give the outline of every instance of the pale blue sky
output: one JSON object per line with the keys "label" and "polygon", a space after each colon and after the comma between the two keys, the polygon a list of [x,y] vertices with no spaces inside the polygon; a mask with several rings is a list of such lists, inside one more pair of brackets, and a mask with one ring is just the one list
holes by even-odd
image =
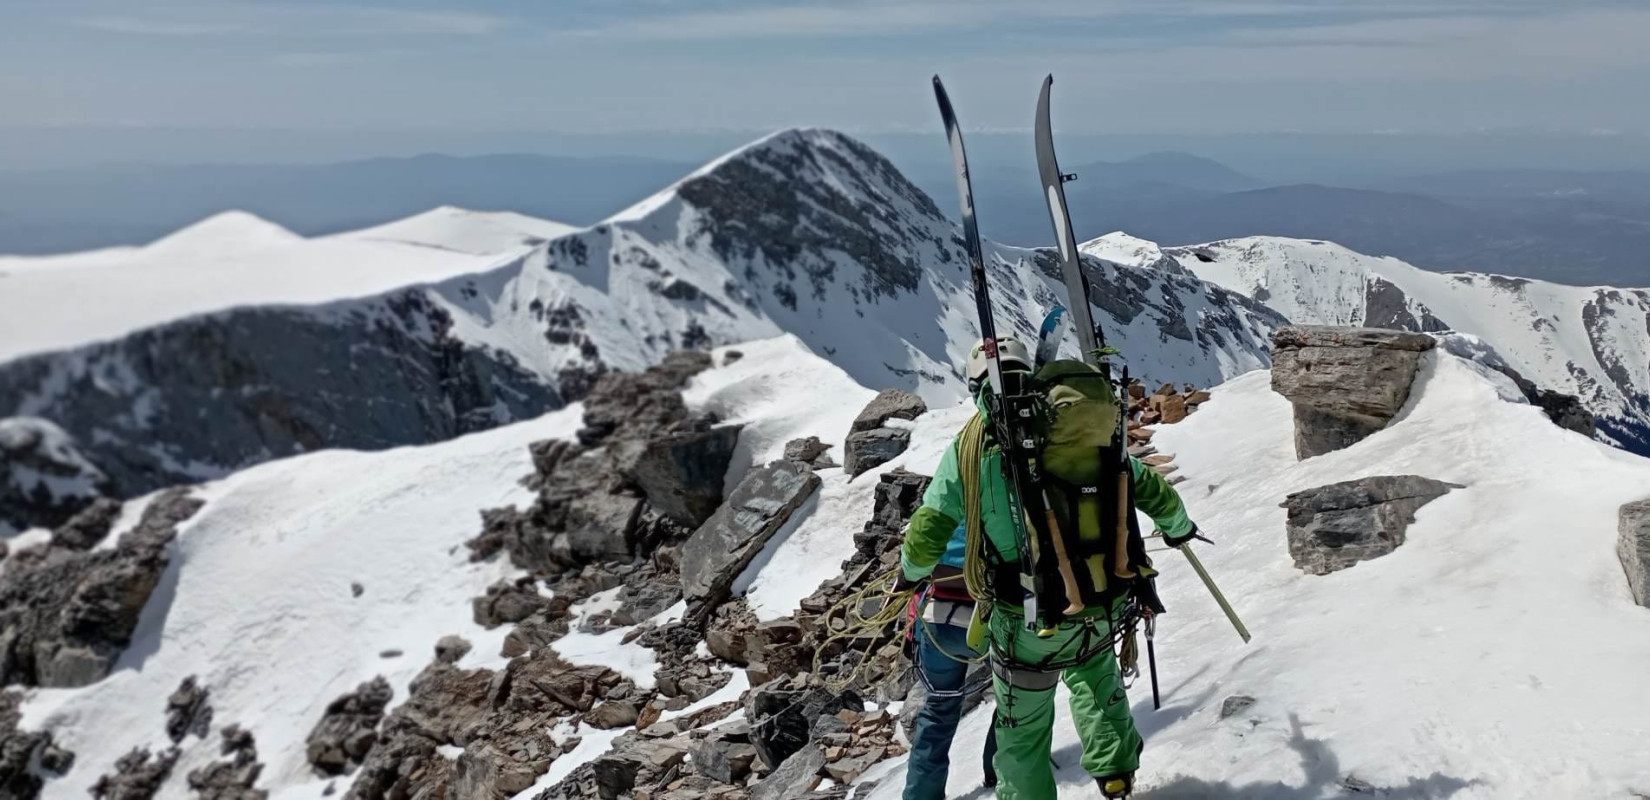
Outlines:
{"label": "pale blue sky", "polygon": [[810,123],[863,132],[930,130],[936,124],[926,78],[942,72],[971,129],[1027,128],[1038,81],[1046,71],[1058,75],[1058,126],[1071,133],[1360,132],[1456,132],[1486,129],[1535,129],[1569,132],[1650,132],[1650,3],[1511,0],[1103,0],[1075,1],[867,0],[828,3],[690,2],[683,0],[579,0],[531,2],[281,2],[157,0],[4,0],[0,2],[0,127],[69,126],[215,127],[326,130],[565,131],[754,130]]}

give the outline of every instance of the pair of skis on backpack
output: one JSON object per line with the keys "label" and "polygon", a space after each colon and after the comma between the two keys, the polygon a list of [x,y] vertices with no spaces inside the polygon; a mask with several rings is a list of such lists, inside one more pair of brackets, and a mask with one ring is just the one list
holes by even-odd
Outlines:
{"label": "pair of skis on backpack", "polygon": [[[1004,453],[1011,484],[1009,516],[1014,523],[1026,628],[1047,636],[1061,619],[1080,610],[1071,562],[1060,535],[1048,536],[1065,592],[1048,591],[1037,564],[1046,564],[1038,538],[1026,520],[1053,519],[1039,473],[1035,403],[1028,403],[1024,387],[1010,387],[1005,383],[966,154],[959,122],[939,76],[932,81],[955,164],[971,279],[990,387],[985,399],[996,440]],[[1039,172],[1060,254],[1062,277],[1072,301],[1066,310],[1055,309],[1044,322],[1037,349],[1037,367],[1052,360],[1058,349],[1065,314],[1071,314],[1083,360],[1110,381],[1112,376],[1103,332],[1095,323],[1089,301],[1090,286],[1082,267],[1065,200],[1063,183],[1075,177],[1061,172],[1055,159],[1049,109],[1052,78],[1045,80],[1038,100],[1035,136]],[[1121,475],[1128,475],[1125,414],[1119,409],[1111,451]],[[1070,600],[1064,608],[1039,609],[1044,600]]]}
{"label": "pair of skis on backpack", "polygon": [[[1038,549],[1026,522],[1028,512],[1040,516],[1048,512],[1041,491],[1027,491],[1037,487],[1033,426],[1037,423],[1019,397],[1010,396],[1005,386],[967,159],[960,126],[941,79],[936,74],[933,84],[954,162],[972,285],[990,386],[986,401],[997,437],[1009,466],[1011,516],[1015,524],[1026,629],[1045,631],[1038,605],[1045,592],[1036,568]],[[1062,278],[1070,298],[1069,310],[1084,361],[1112,380],[1109,356],[1116,352],[1106,346],[1103,330],[1095,323],[1090,305],[1090,286],[1082,266],[1062,184],[1077,177],[1060,172],[1054,151],[1049,101],[1053,82],[1052,74],[1044,80],[1036,108],[1035,139],[1038,170],[1060,256]],[[1245,642],[1250,640],[1248,631],[1188,545],[1179,549]],[[1065,312],[1058,308],[1046,319],[1039,337],[1037,367],[1052,360],[1058,348]],[[1113,452],[1121,476],[1129,475],[1125,405],[1117,415]],[[1126,367],[1114,384],[1121,406],[1128,382]],[[1071,597],[1070,568],[1061,552],[1062,578]],[[1053,619],[1064,615],[1053,609]]]}

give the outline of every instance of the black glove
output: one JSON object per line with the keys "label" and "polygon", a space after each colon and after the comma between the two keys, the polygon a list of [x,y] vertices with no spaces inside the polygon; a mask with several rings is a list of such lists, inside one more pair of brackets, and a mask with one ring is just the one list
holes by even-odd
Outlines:
{"label": "black glove", "polygon": [[902,570],[896,579],[893,589],[894,593],[899,593],[917,589],[924,581],[924,579],[912,580],[905,577]]}
{"label": "black glove", "polygon": [[1176,537],[1171,536],[1165,531],[1163,537],[1164,543],[1172,548],[1179,549],[1192,540],[1197,540],[1212,544],[1212,541],[1200,534],[1198,527],[1194,524],[1188,532],[1180,536]]}

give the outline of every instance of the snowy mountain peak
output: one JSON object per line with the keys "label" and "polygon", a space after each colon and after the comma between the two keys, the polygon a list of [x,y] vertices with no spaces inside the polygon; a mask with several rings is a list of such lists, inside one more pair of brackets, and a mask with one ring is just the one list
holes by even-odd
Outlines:
{"label": "snowy mountain peak", "polygon": [[208,257],[305,241],[303,237],[275,223],[244,211],[232,210],[213,215],[153,242],[142,248],[145,255],[156,257]]}

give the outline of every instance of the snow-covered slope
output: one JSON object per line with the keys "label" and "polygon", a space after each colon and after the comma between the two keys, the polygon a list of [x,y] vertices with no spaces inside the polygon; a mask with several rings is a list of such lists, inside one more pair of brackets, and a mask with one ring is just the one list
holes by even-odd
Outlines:
{"label": "snow-covered slope", "polygon": [[[506,215],[439,210],[368,231],[289,242],[238,216],[261,245],[231,257],[193,260],[105,253],[0,277],[0,413],[44,417],[62,426],[127,495],[176,482],[218,477],[270,458],[332,446],[371,448],[420,443],[528,417],[582,396],[599,373],[644,368],[670,351],[793,334],[864,386],[905,388],[945,404],[964,393],[958,367],[978,333],[958,228],[882,156],[845,135],[820,129],[779,132],[724,156],[603,224],[541,241],[560,226]],[[1185,275],[1090,260],[1097,316],[1142,379],[1210,384],[1268,363],[1268,334],[1282,319],[1255,301]],[[1052,253],[993,245],[986,248],[999,329],[1030,338],[1049,305],[1068,302]],[[55,346],[69,348],[4,361],[5,357]]]}
{"label": "snow-covered slope", "polygon": [[[1206,798],[1327,798],[1343,796],[1347,778],[1367,782],[1375,796],[1441,798],[1625,797],[1650,790],[1650,760],[1644,759],[1644,712],[1650,701],[1642,666],[1650,661],[1650,616],[1630,599],[1614,551],[1616,507],[1650,488],[1650,461],[1562,431],[1521,400],[1511,384],[1451,355],[1428,355],[1417,391],[1399,422],[1350,448],[1299,463],[1292,454],[1290,405],[1269,389],[1269,374],[1257,371],[1216,389],[1210,402],[1182,424],[1161,428],[1153,443],[1175,455],[1189,512],[1219,544],[1200,548],[1201,557],[1256,637],[1245,647],[1185,563],[1172,553],[1160,555],[1161,591],[1172,612],[1161,621],[1156,644],[1165,707],[1153,712],[1147,683],[1137,683],[1130,695],[1147,742],[1137,795],[1155,800]],[[1324,577],[1294,569],[1286,547],[1283,499],[1290,492],[1343,480],[1381,474],[1417,474],[1466,485],[1422,509],[1403,546],[1391,555]],[[950,796],[963,797],[979,787],[978,753],[991,712],[988,705],[965,720],[954,749]],[[1092,780],[1082,773],[1062,697],[1054,747],[1063,798],[1099,798]],[[933,469],[939,450],[916,441],[905,465],[916,472]],[[1228,720],[1218,718],[1224,698],[1241,694],[1257,698],[1255,706]],[[875,800],[899,797],[902,769],[869,796]]]}
{"label": "snow-covered slope", "polygon": [[[253,731],[266,768],[259,786],[318,797],[325,783],[311,773],[304,756],[304,740],[330,700],[379,674],[388,678],[398,700],[408,696],[407,683],[425,666],[437,638],[460,633],[477,645],[461,666],[495,664],[505,628],[487,632],[473,622],[469,602],[509,570],[502,561],[471,565],[461,544],[475,532],[480,509],[531,502],[532,494],[517,482],[532,471],[527,444],[546,438],[570,438],[580,425],[580,405],[536,419],[432,446],[368,453],[336,450],[265,464],[195,490],[208,503],[179,533],[167,572],[146,607],[132,644],[109,677],[85,689],[37,690],[26,708],[25,727],[48,727],[77,757],[73,771],[46,786],[46,797],[85,797],[90,786],[133,747],[170,747],[162,725],[168,696],[187,675],[209,691],[216,727],[235,723]],[[219,757],[215,738],[190,738],[161,798],[189,797],[184,774]]]}
{"label": "snow-covered slope", "polygon": [[[1329,242],[1269,237],[1254,237],[1165,250],[1172,260],[1199,277],[1260,300],[1294,322],[1306,324],[1363,325],[1430,331],[1453,329],[1486,339],[1514,368],[1540,386],[1576,395],[1599,417],[1599,426],[1606,439],[1641,453],[1650,453],[1650,289],[1570,286],[1496,275],[1430,272],[1390,257],[1370,257]],[[1122,257],[1139,246],[1134,238],[1112,233],[1084,245],[1086,250]],[[1153,254],[1146,253],[1132,263],[1149,265]]]}

